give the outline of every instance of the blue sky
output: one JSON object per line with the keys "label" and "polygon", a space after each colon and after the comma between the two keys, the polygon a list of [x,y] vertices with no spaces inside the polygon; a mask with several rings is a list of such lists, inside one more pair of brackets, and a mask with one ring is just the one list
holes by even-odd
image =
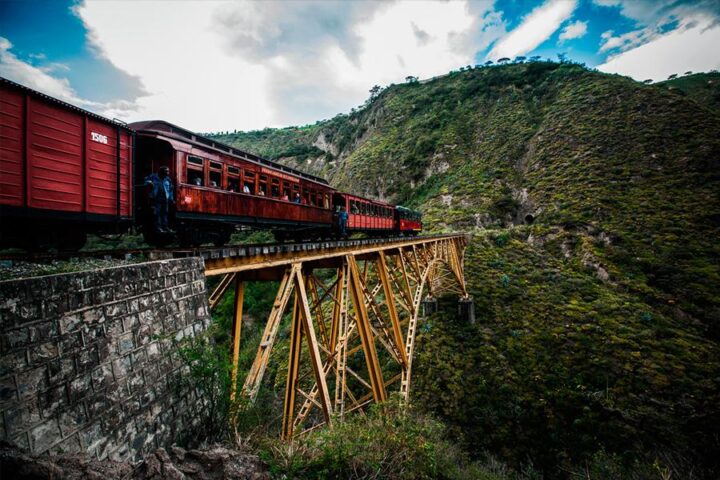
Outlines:
{"label": "blue sky", "polygon": [[720,1],[646,0],[493,0],[352,2],[328,0],[258,1],[124,1],[0,0],[0,75],[102,114],[130,121],[159,117],[197,131],[243,130],[309,123],[341,113],[363,103],[371,86],[402,82],[407,74],[427,78],[467,65],[516,56],[555,58],[560,54],[599,70],[644,79],[662,80],[672,73],[720,69]]}

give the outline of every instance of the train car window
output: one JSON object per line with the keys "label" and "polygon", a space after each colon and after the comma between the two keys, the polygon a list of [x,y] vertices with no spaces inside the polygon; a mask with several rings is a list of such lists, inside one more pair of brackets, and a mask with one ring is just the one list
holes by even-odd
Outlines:
{"label": "train car window", "polygon": [[212,162],[211,160],[210,164],[210,168],[213,169],[217,169],[222,170],[223,165],[221,164],[223,163],[216,162]]}
{"label": "train car window", "polygon": [[317,193],[316,196],[316,205],[319,207],[323,207],[323,196],[321,193]]}
{"label": "train car window", "polygon": [[227,171],[228,175],[227,180],[227,190],[231,192],[240,192],[240,175],[239,177],[240,172],[239,168],[235,167],[228,166]]}
{"label": "train car window", "polygon": [[326,209],[330,209],[330,196],[327,194],[325,194],[324,197],[324,208]]}
{"label": "train car window", "polygon": [[202,158],[194,156],[187,156],[187,183],[191,185],[200,186],[205,186],[206,182],[205,181],[203,165],[204,165],[204,161]]}
{"label": "train car window", "polygon": [[205,182],[204,181],[204,175],[202,170],[188,169],[187,176],[187,183],[191,185],[200,186],[204,186]]}
{"label": "train car window", "polygon": [[260,175],[259,178],[259,189],[258,187],[257,195],[261,196],[265,196],[267,193],[267,176],[265,175]]}
{"label": "train car window", "polygon": [[222,188],[222,171],[210,170],[209,175],[210,183],[209,181],[209,186],[211,187],[218,188]]}
{"label": "train car window", "polygon": [[288,196],[288,198],[290,197],[292,192],[291,191],[290,183],[284,181],[282,184],[283,197],[284,196]]}
{"label": "train car window", "polygon": [[357,208],[356,203],[354,200],[350,200],[350,212],[354,214],[356,214],[358,213],[358,209]]}
{"label": "train car window", "polygon": [[255,173],[250,171],[244,171],[244,176],[243,193],[251,194],[255,194]]}
{"label": "train car window", "polygon": [[272,180],[271,178],[271,195],[276,198],[280,197],[280,183],[278,179],[273,178]]}

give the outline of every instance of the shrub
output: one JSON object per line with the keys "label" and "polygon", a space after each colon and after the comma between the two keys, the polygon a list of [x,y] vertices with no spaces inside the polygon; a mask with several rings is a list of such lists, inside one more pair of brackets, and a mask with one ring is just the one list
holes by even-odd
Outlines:
{"label": "shrub", "polygon": [[372,406],[367,416],[350,415],[342,422],[336,422],[333,428],[321,429],[300,437],[289,443],[268,440],[264,447],[263,458],[270,465],[272,473],[289,478],[310,479],[314,478],[433,479],[501,479],[505,477],[470,462],[461,450],[445,438],[445,430],[440,422],[414,411],[403,412],[399,406],[399,401],[395,398],[384,404]]}

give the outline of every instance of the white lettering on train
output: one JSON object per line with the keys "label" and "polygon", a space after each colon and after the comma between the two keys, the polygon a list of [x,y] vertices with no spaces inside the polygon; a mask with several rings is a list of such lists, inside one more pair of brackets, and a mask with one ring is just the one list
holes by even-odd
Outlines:
{"label": "white lettering on train", "polygon": [[91,132],[91,139],[96,142],[104,144],[108,144],[108,137],[105,135],[100,134],[96,132]]}

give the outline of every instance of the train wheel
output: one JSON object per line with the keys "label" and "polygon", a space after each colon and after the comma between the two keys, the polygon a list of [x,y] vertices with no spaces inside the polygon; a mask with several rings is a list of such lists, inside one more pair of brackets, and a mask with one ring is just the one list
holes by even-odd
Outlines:
{"label": "train wheel", "polygon": [[70,230],[63,234],[58,237],[58,245],[61,250],[70,251],[77,251],[81,249],[85,244],[87,240],[87,235],[84,231],[76,230]]}
{"label": "train wheel", "polygon": [[173,236],[170,234],[163,234],[155,231],[154,226],[150,225],[143,227],[143,231],[142,231],[144,242],[151,246],[158,247],[163,247],[169,245],[173,240]]}
{"label": "train wheel", "polygon": [[218,231],[212,243],[217,247],[222,247],[230,241],[232,233],[232,229],[226,228]]}
{"label": "train wheel", "polygon": [[201,245],[202,241],[201,234],[198,229],[192,226],[186,226],[178,230],[178,240],[181,247],[192,247]]}

